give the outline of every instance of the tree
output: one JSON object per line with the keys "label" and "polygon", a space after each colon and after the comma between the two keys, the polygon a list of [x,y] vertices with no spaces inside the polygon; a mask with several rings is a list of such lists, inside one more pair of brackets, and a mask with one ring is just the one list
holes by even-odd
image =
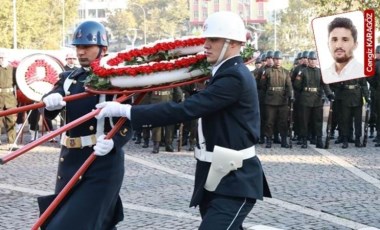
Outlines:
{"label": "tree", "polygon": [[112,12],[108,12],[109,14],[106,22],[103,22],[105,26],[109,28],[111,32],[111,36],[110,36],[113,41],[114,38],[117,42],[118,46],[117,50],[121,50],[125,48],[126,47],[121,47],[123,46],[121,45],[125,43],[127,39],[131,41],[132,45],[134,45],[134,41],[132,42],[131,34],[132,30],[132,29],[136,28],[136,21],[132,13],[127,10],[126,10],[119,9]]}
{"label": "tree", "polygon": [[[169,38],[173,38],[182,36],[183,29],[183,25],[189,20],[189,9],[187,4],[187,0],[140,0],[138,1],[133,1],[145,8],[146,16],[146,24],[148,41],[152,42],[156,40]],[[143,16],[140,8],[132,4],[129,7],[133,12],[136,18],[139,28],[143,28],[143,22],[144,24]]]}
{"label": "tree", "polygon": [[[63,12],[65,12],[64,16],[65,20],[64,31],[73,26],[79,3],[79,0],[27,0],[23,1],[16,1],[17,29],[17,47],[25,49],[57,49],[61,46],[62,42]],[[6,0],[2,2],[2,6],[0,9],[0,32],[3,36],[0,36],[0,43],[3,48],[13,48],[13,6],[11,0]],[[63,4],[65,8],[63,11]]]}
{"label": "tree", "polygon": [[[376,10],[380,4],[380,0],[365,1],[345,0],[316,0],[312,1],[306,0],[289,0],[289,7],[283,10],[278,10],[276,15],[278,24],[276,28],[277,46],[283,53],[293,54],[295,55],[298,51],[307,50],[316,50],[313,34],[313,31],[311,26],[311,22],[314,18],[346,12],[350,11],[370,9],[374,9],[375,13],[377,28],[379,28],[380,22],[380,12]],[[259,50],[274,50],[274,25],[272,21],[264,25],[265,30],[259,39]]]}

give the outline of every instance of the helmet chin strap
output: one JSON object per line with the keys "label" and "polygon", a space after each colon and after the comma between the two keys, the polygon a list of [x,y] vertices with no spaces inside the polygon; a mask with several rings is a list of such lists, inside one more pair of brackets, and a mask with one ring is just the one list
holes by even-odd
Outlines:
{"label": "helmet chin strap", "polygon": [[229,43],[230,43],[230,39],[226,39],[222,49],[218,58],[216,62],[213,66],[216,66],[220,64],[220,63],[223,59],[227,50]]}
{"label": "helmet chin strap", "polygon": [[102,49],[104,47],[101,46],[97,46],[99,47],[99,51],[97,57],[97,59],[101,57]]}

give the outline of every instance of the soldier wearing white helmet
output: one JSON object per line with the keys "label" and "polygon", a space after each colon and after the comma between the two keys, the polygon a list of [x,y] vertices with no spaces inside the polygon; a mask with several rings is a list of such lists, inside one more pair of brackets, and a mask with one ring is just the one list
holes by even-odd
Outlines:
{"label": "soldier wearing white helmet", "polygon": [[261,199],[265,196],[271,196],[260,161],[255,153],[255,145],[259,142],[260,132],[260,118],[258,98],[256,83],[240,55],[240,49],[246,38],[244,23],[238,15],[230,12],[218,12],[209,16],[205,22],[203,35],[206,39],[204,45],[207,61],[213,65],[212,76],[205,89],[189,97],[181,103],[170,102],[157,104],[132,106],[111,102],[100,103],[96,106],[102,109],[97,118],[119,116],[124,116],[129,118],[134,128],[138,128],[143,126],[154,127],[184,122],[200,118],[198,130],[199,142],[195,149],[196,165],[194,190],[190,206],[199,206],[202,219],[199,229],[203,230],[218,229],[228,229],[233,230],[242,229],[242,223],[255,204],[257,199]]}
{"label": "soldier wearing white helmet", "polygon": [[64,66],[64,70],[67,71],[72,71],[79,68],[75,66],[75,65],[77,58],[75,54],[73,53],[75,52],[70,52],[66,55],[65,62],[66,60],[66,65]]}

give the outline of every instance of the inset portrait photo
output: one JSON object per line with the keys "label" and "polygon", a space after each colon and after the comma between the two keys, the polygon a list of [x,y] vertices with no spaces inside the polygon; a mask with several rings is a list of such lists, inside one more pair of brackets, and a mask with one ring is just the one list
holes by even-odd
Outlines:
{"label": "inset portrait photo", "polygon": [[323,82],[327,84],[359,78],[365,77],[364,64],[364,17],[362,11],[355,11],[351,12],[316,18],[312,20],[312,25],[316,44]]}

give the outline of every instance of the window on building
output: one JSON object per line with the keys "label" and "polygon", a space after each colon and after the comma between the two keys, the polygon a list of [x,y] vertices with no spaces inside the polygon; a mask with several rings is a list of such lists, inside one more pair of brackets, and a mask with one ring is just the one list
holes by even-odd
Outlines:
{"label": "window on building", "polygon": [[96,18],[96,9],[90,9],[88,12],[88,17],[91,18]]}
{"label": "window on building", "polygon": [[194,20],[198,21],[197,20],[199,19],[199,11],[197,10],[196,9],[193,13]]}
{"label": "window on building", "polygon": [[215,12],[219,11],[219,0],[214,0],[214,10]]}
{"label": "window on building", "polygon": [[231,11],[231,0],[227,0],[226,3],[226,7],[227,11]]}
{"label": "window on building", "polygon": [[86,18],[85,11],[86,10],[79,10],[78,13],[79,19],[85,19]]}
{"label": "window on building", "polygon": [[106,17],[106,13],[105,9],[98,9],[98,17],[101,18],[105,18]]}
{"label": "window on building", "polygon": [[258,18],[263,18],[264,16],[264,8],[262,3],[258,3]]}

